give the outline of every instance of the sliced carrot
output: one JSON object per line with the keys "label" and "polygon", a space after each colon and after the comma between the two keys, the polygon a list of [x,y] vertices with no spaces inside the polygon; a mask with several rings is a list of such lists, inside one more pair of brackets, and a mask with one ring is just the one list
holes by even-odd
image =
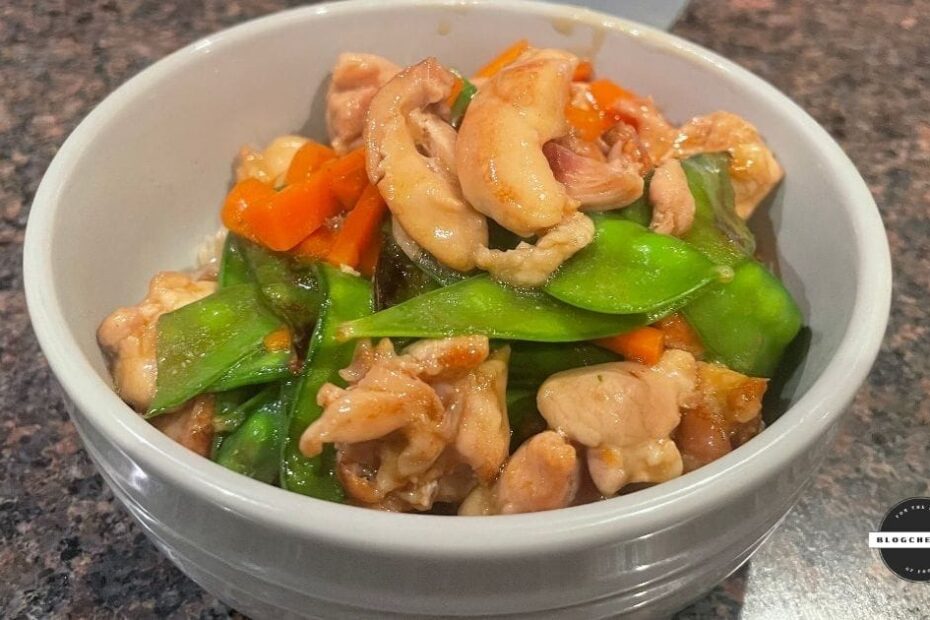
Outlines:
{"label": "sliced carrot", "polygon": [[633,331],[608,338],[596,340],[595,343],[622,356],[627,359],[650,365],[656,364],[660,359],[664,351],[664,333],[659,329],[647,326]]}
{"label": "sliced carrot", "polygon": [[507,48],[495,58],[476,72],[474,77],[483,78],[489,78],[500,72],[503,68],[512,63],[529,48],[529,42],[525,39],[520,39]]}
{"label": "sliced carrot", "polygon": [[260,243],[273,250],[280,251],[290,250],[322,225],[329,218],[339,213],[343,208],[332,192],[327,177],[320,171],[306,180],[286,187],[280,191],[262,208],[256,209],[248,214],[248,220],[255,236]]}
{"label": "sliced carrot", "polygon": [[462,90],[464,86],[464,81],[460,76],[456,76],[453,86],[449,95],[446,100],[447,105],[451,107],[455,102]]}
{"label": "sliced carrot", "polygon": [[386,205],[376,186],[369,184],[365,188],[355,207],[348,213],[342,226],[336,235],[332,248],[327,257],[327,261],[335,265],[346,265],[353,268],[357,268],[365,249],[374,242],[378,235],[382,218],[386,210]]}
{"label": "sliced carrot", "polygon": [[608,110],[615,105],[618,100],[625,99],[636,99],[638,95],[625,89],[608,79],[599,79],[591,82],[589,87],[592,95],[598,106],[601,110]]}
{"label": "sliced carrot", "polygon": [[305,180],[314,172],[320,169],[324,163],[335,158],[336,154],[331,148],[317,142],[311,140],[302,146],[295,154],[287,171],[285,180],[288,185]]}
{"label": "sliced carrot", "polygon": [[241,236],[257,241],[255,234],[248,217],[257,209],[264,208],[277,194],[270,185],[253,178],[247,178],[235,184],[226,197],[221,215],[223,223],[229,230]]}
{"label": "sliced carrot", "polygon": [[320,227],[300,243],[294,250],[297,255],[315,259],[324,259],[329,253],[333,245],[335,238],[335,234],[332,229],[325,225]]}
{"label": "sliced carrot", "polygon": [[566,119],[576,132],[583,140],[592,141],[596,140],[607,128],[603,116],[599,110],[592,105],[577,105],[570,103],[565,110]]}
{"label": "sliced carrot", "polygon": [[364,148],[359,148],[337,159],[332,160],[323,166],[321,171],[328,179],[332,192],[344,209],[352,208],[358,200],[368,183],[368,179],[365,164],[366,159]]}
{"label": "sliced carrot", "polygon": [[368,278],[373,277],[379,259],[382,247],[382,235],[376,234],[373,241],[362,252],[358,268],[358,271]]}
{"label": "sliced carrot", "polygon": [[592,79],[594,72],[593,64],[590,61],[585,59],[579,62],[573,74],[572,80],[576,82],[588,82]]}

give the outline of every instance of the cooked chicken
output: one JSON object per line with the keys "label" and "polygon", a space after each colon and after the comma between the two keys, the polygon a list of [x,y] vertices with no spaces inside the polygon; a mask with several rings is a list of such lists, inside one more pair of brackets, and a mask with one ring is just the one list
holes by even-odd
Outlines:
{"label": "cooked chicken", "polygon": [[680,159],[700,153],[728,151],[732,157],[729,169],[734,189],[737,214],[744,220],[749,218],[758,205],[782,179],[784,172],[771,151],[765,144],[755,127],[743,118],[728,112],[717,112],[694,118],[681,127],[674,141],[673,156]]}
{"label": "cooked chicken", "polygon": [[306,138],[295,135],[285,135],[274,139],[263,151],[257,151],[249,147],[243,147],[239,154],[239,160],[236,169],[236,181],[241,181],[247,178],[254,178],[265,183],[271,184],[277,187],[284,183],[284,178],[296,152],[307,142]]}
{"label": "cooked chicken", "polygon": [[613,495],[627,484],[635,482],[660,482],[679,476],[682,471],[681,457],[670,435],[680,422],[680,407],[689,404],[693,396],[695,377],[695,360],[687,352],[670,350],[665,353],[659,363],[652,367],[630,362],[609,363],[557,373],[544,382],[537,395],[538,409],[551,427],[587,447],[587,460],[590,474],[599,491],[606,496]]}
{"label": "cooked chicken", "polygon": [[578,208],[578,204],[555,178],[543,151],[544,144],[569,132],[564,110],[569,98],[569,86],[578,58],[564,51],[531,49],[484,84],[471,102],[460,127],[456,149],[456,167],[464,196],[479,211],[492,218],[506,228],[524,237],[537,234],[556,225]]}
{"label": "cooked chicken", "polygon": [[152,419],[151,423],[168,437],[200,455],[206,457],[210,455],[213,434],[214,396],[210,394],[203,394],[186,403],[182,409],[170,413],[162,414]]}
{"label": "cooked chicken", "polygon": [[675,159],[668,159],[656,168],[649,189],[649,198],[653,208],[650,227],[654,232],[680,237],[686,235],[693,224],[696,206],[688,184],[687,178],[679,161]]}
{"label": "cooked chicken", "polygon": [[461,271],[468,271],[474,267],[474,254],[478,247],[487,245],[488,235],[486,219],[469,206],[462,197],[456,178],[448,169],[449,143],[454,140],[454,131],[426,109],[450,96],[455,76],[431,57],[422,62],[404,70],[384,86],[372,99],[364,134],[365,138],[368,177],[377,186],[397,222],[414,241],[444,264]]}
{"label": "cooked chicken", "polygon": [[476,475],[481,484],[490,484],[498,474],[501,466],[509,455],[510,428],[506,410],[506,389],[509,355],[510,351],[508,346],[498,351],[456,385],[463,397],[461,408],[461,417],[455,443],[456,451]]}
{"label": "cooked chicken", "polygon": [[576,212],[567,217],[564,221],[548,231],[533,245],[521,241],[515,249],[504,251],[480,248],[476,255],[478,267],[488,271],[495,279],[520,287],[541,287],[563,262],[593,241],[595,231],[593,222],[582,213]]}
{"label": "cooked chicken", "polygon": [[476,487],[460,506],[459,514],[475,516],[524,513],[555,509],[569,506],[577,493],[580,477],[580,467],[575,448],[558,433],[551,431],[545,431],[530,438],[518,449],[505,465],[496,483],[492,487],[484,486]]}
{"label": "cooked chicken", "polygon": [[138,411],[146,411],[154,398],[157,372],[156,349],[156,327],[158,319],[161,315],[203,298],[215,290],[216,282],[194,280],[189,275],[176,272],[161,272],[152,279],[145,299],[136,306],[118,308],[101,323],[97,333],[98,342],[108,358],[117,394]]}
{"label": "cooked chicken", "polygon": [[340,155],[361,146],[363,132],[370,103],[379,89],[400,71],[400,67],[380,56],[363,53],[343,53],[338,56],[332,72],[332,77],[327,94],[326,124],[332,146]]}
{"label": "cooked chicken", "polygon": [[325,443],[336,443],[340,477],[350,497],[358,503],[390,510],[427,510],[437,501],[461,501],[478,481],[492,481],[508,455],[509,433],[505,402],[507,350],[489,357],[488,339],[480,336],[417,341],[398,356],[387,339],[374,348],[366,343],[359,344],[352,364],[341,373],[350,385],[343,389],[327,383],[318,394],[318,403],[325,408],[321,417],[307,428],[301,439],[300,450],[307,456],[318,455]]}
{"label": "cooked chicken", "polygon": [[659,162],[671,151],[677,131],[664,117],[656,107],[651,98],[639,98],[633,99],[623,98],[614,103],[614,109],[635,127],[639,138],[653,162]]}
{"label": "cooked chicken", "polygon": [[767,379],[749,377],[718,364],[698,362],[697,367],[697,403],[683,412],[681,423],[675,434],[675,440],[682,454],[685,471],[690,471],[719,458],[758,434],[762,427],[761,416],[762,398],[767,387]]}
{"label": "cooked chicken", "polygon": [[624,207],[638,199],[643,193],[644,182],[639,166],[624,155],[620,149],[610,152],[614,156],[610,159],[599,158],[590,156],[591,149],[576,138],[551,141],[542,148],[555,177],[564,186],[570,197],[578,202],[583,211],[602,211]]}
{"label": "cooked chicken", "polygon": [[607,159],[612,160],[623,158],[635,167],[640,176],[644,176],[654,168],[654,163],[645,145],[639,136],[635,127],[621,120],[617,122],[607,131],[603,134],[600,141],[608,148]]}

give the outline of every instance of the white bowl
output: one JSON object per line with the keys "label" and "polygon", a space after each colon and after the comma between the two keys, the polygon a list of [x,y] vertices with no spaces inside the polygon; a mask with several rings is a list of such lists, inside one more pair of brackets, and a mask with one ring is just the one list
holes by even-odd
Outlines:
{"label": "white bowl", "polygon": [[[842,414],[873,363],[887,320],[892,275],[884,229],[868,189],[846,156],[814,120],[773,87],[717,55],[665,33],[582,9],[532,2],[364,1],[304,7],[254,21],[196,42],[139,74],[102,102],[68,138],[46,173],[33,204],[25,245],[25,275],[30,314],[44,352],[73,404],[72,416],[88,450],[110,486],[158,546],[194,580],[232,606],[255,616],[383,617],[387,615],[524,615],[528,617],[604,617],[627,611],[650,617],[675,610],[703,593],[744,562],[791,507],[829,447]],[[197,241],[217,227],[219,206],[231,179],[231,158],[243,143],[260,144],[278,134],[300,130],[323,137],[321,88],[338,51],[375,51],[406,65],[431,54],[468,73],[506,44],[519,38],[596,55],[597,71],[657,100],[673,120],[724,108],[745,116],[760,127],[788,173],[768,218],[776,236],[782,276],[799,301],[814,335],[809,353],[789,385],[791,408],[761,435],[720,460],[671,482],[613,500],[547,513],[474,519],[380,513],[303,497],[236,475],[170,441],[124,405],[114,393],[94,336],[98,323],[113,307],[137,301],[154,271],[191,265]]]}

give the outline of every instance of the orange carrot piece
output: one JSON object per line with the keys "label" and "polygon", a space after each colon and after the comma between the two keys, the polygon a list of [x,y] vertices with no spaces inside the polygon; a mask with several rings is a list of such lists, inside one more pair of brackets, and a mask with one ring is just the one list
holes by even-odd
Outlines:
{"label": "orange carrot piece", "polygon": [[325,259],[331,249],[335,239],[335,234],[332,229],[325,225],[320,227],[300,243],[294,250],[297,255],[314,259]]}
{"label": "orange carrot piece", "polygon": [[625,89],[608,79],[599,79],[591,82],[589,88],[598,108],[605,111],[613,107],[618,100],[625,99],[636,99],[637,95]]}
{"label": "orange carrot piece", "polygon": [[353,268],[358,268],[364,250],[378,237],[381,221],[387,207],[376,186],[369,184],[365,188],[354,209],[349,212],[337,234],[332,248],[327,257],[327,261],[335,265],[346,265]]}
{"label": "orange carrot piece", "polygon": [[248,218],[255,236],[260,243],[273,250],[286,251],[291,249],[324,224],[325,220],[341,212],[341,206],[331,190],[327,177],[321,171],[305,181],[288,186],[281,190],[263,208],[255,209],[254,214],[250,213]]}
{"label": "orange carrot piece", "polygon": [[580,61],[573,74],[572,80],[576,82],[588,82],[592,79],[594,72],[593,64],[588,60],[585,59]]}
{"label": "orange carrot piece", "polygon": [[311,173],[315,172],[321,168],[323,164],[335,158],[336,154],[331,148],[317,142],[311,140],[302,146],[295,154],[287,171],[285,179],[287,186],[307,179]]}
{"label": "orange carrot piece", "polygon": [[249,220],[251,214],[257,209],[264,208],[277,194],[270,185],[253,178],[247,178],[235,184],[226,197],[221,215],[223,224],[231,231],[242,236],[256,241],[255,233]]}
{"label": "orange carrot piece", "polygon": [[566,119],[576,132],[583,140],[594,141],[608,128],[600,111],[592,105],[574,105],[570,102],[565,111]]}
{"label": "orange carrot piece", "polygon": [[446,104],[451,107],[455,102],[462,90],[464,86],[464,80],[460,77],[456,75],[454,83],[451,91],[449,95],[446,100]]}
{"label": "orange carrot piece", "polygon": [[365,164],[365,148],[359,148],[339,158],[328,162],[321,171],[328,179],[332,192],[344,209],[351,209],[358,200],[365,188],[369,184]]}
{"label": "orange carrot piece", "polygon": [[704,355],[704,348],[700,338],[681,313],[675,313],[664,318],[653,325],[663,332],[666,344],[672,348],[684,350],[689,352],[696,356]]}
{"label": "orange carrot piece", "polygon": [[595,343],[622,356],[626,359],[639,362],[648,365],[656,364],[660,359],[664,351],[664,335],[661,330],[650,326],[646,326],[627,333],[603,339],[595,340]]}
{"label": "orange carrot piece", "polygon": [[475,77],[480,78],[490,78],[500,72],[503,68],[512,63],[529,48],[529,42],[525,39],[520,39],[507,48],[499,55],[475,73]]}

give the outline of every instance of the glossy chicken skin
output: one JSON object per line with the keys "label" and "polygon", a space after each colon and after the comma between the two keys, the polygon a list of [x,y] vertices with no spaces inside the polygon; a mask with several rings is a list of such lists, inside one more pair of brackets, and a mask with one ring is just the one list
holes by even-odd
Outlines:
{"label": "glossy chicken skin", "polygon": [[394,217],[410,238],[444,264],[460,271],[468,271],[474,267],[474,256],[477,248],[487,245],[488,236],[486,219],[463,200],[456,177],[448,167],[449,141],[454,141],[454,132],[439,125],[442,121],[434,115],[430,119],[427,108],[443,101],[449,96],[455,80],[455,76],[431,57],[404,70],[380,89],[371,102],[364,133],[367,161],[366,167],[370,181],[377,186]]}
{"label": "glossy chicken skin", "polygon": [[340,54],[333,68],[331,81],[326,95],[326,124],[332,147],[340,154],[345,153],[361,145],[362,137],[369,105],[379,89],[400,71],[400,67],[383,57],[372,54],[350,52]]}
{"label": "glossy chicken skin", "polygon": [[477,487],[462,504],[459,511],[459,515],[482,516],[496,514],[510,514],[534,512],[562,508],[571,505],[578,490],[580,479],[580,465],[575,448],[559,433],[552,431],[544,431],[528,439],[513,455],[506,464],[494,485]]}
{"label": "glossy chicken skin", "polygon": [[649,189],[649,198],[653,207],[650,228],[658,233],[681,237],[690,230],[694,220],[696,205],[688,185],[687,178],[679,161],[675,159],[668,159],[656,168]]}
{"label": "glossy chicken skin", "polygon": [[492,480],[508,454],[509,430],[504,401],[507,374],[506,350],[489,358],[488,338],[474,336],[433,340],[420,340],[398,356],[387,339],[374,348],[364,342],[359,346],[354,362],[342,374],[350,384],[345,390],[327,383],[316,397],[324,409],[322,416],[307,428],[301,439],[300,450],[309,457],[319,453],[324,443],[336,443],[340,478],[351,499],[361,504],[391,510],[428,510],[435,501],[461,501],[478,482]]}
{"label": "glossy chicken skin", "polygon": [[682,459],[670,435],[680,422],[680,408],[688,404],[693,397],[695,381],[695,359],[684,351],[667,351],[657,365],[650,367],[631,362],[617,362],[560,372],[545,381],[538,392],[537,403],[540,412],[550,426],[587,448],[587,464],[593,481],[602,494],[609,497],[631,482],[662,482],[682,474]]}
{"label": "glossy chicken skin", "polygon": [[544,143],[569,133],[564,111],[569,98],[569,88],[577,57],[559,50],[531,50],[483,84],[470,104],[461,125],[456,146],[456,168],[464,196],[475,208],[518,235],[530,236],[553,227],[577,209],[578,204],[555,178],[543,151]]}

